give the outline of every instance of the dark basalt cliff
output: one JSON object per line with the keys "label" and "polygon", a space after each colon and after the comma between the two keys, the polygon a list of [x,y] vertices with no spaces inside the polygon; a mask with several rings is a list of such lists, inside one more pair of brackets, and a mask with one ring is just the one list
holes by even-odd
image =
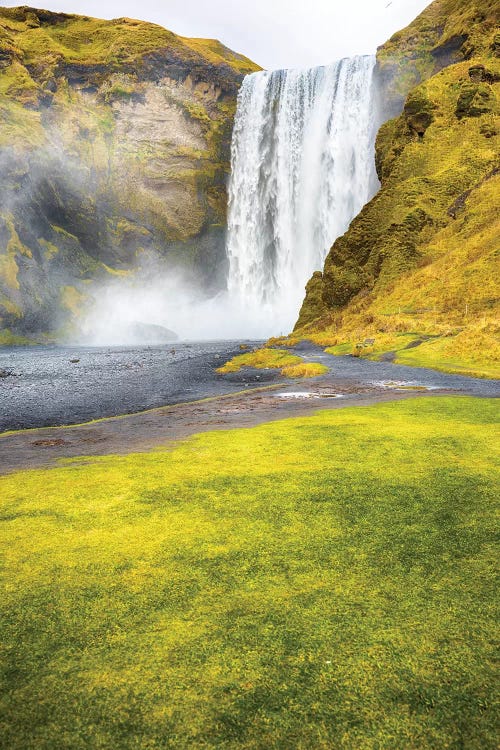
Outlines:
{"label": "dark basalt cliff", "polygon": [[[354,220],[347,233],[336,241],[327,258],[323,270],[311,278],[296,329],[329,343],[353,347],[366,336],[385,341],[386,348],[398,349],[397,336],[418,332],[435,339],[432,346],[448,353],[450,358],[495,356],[495,316],[498,312],[498,199],[499,191],[500,3],[496,0],[436,0],[406,29],[396,34],[379,50],[377,71],[383,119],[390,118],[379,131],[376,148],[377,167],[382,189]],[[430,342],[419,349],[419,355],[431,347]]]}
{"label": "dark basalt cliff", "polygon": [[244,75],[260,68],[214,40],[184,39],[158,26],[125,18],[107,21],[23,7],[0,10],[0,343],[62,330],[79,311],[91,282],[129,273],[160,256],[169,268],[179,267],[207,292],[219,288],[224,277],[224,238],[231,135],[237,93]]}

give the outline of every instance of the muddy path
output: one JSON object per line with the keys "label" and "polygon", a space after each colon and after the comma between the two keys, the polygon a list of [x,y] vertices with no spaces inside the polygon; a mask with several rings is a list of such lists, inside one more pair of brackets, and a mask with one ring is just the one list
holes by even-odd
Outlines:
{"label": "muddy path", "polygon": [[[208,431],[250,427],[267,422],[313,414],[319,410],[371,405],[380,402],[429,395],[429,391],[376,386],[361,386],[346,381],[342,383],[324,378],[321,382],[281,385],[188,403],[164,407],[131,415],[109,418],[77,426],[40,428],[0,434],[0,474],[55,465],[62,459],[108,455],[120,455],[159,449],[194,434]],[[442,395],[451,391],[437,390],[431,393]]]}

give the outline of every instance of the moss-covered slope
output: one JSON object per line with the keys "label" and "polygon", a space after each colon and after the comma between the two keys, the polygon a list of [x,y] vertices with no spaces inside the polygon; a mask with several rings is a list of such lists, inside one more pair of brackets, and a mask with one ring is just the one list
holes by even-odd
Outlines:
{"label": "moss-covered slope", "polygon": [[[394,36],[378,53],[383,105],[392,112],[406,93],[402,114],[383,125],[377,138],[377,166],[382,189],[353,222],[347,233],[336,241],[326,261],[323,273],[316,273],[310,282],[296,330],[350,351],[367,338],[376,338],[373,346],[357,347],[358,353],[374,356],[411,344],[414,364],[432,364],[489,373],[495,355],[495,317],[498,313],[498,238],[500,71],[499,3],[490,1],[436,0],[410,27]],[[410,334],[411,340],[397,341],[398,334]],[[429,344],[426,336],[440,337]],[[409,361],[408,354],[400,356],[400,361]]]}
{"label": "moss-covered slope", "polygon": [[206,288],[216,287],[223,275],[225,206],[230,141],[237,91],[244,75],[259,68],[214,40],[184,39],[158,26],[125,18],[107,21],[22,7],[0,9],[0,294],[0,336],[7,340],[6,328],[24,335],[54,329],[77,311],[89,281],[116,273],[128,273],[152,255],[162,255],[170,266],[180,265]]}

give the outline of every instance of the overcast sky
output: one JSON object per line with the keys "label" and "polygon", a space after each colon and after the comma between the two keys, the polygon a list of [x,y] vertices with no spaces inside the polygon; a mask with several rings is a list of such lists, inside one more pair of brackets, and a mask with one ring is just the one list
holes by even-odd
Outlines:
{"label": "overcast sky", "polygon": [[[265,68],[306,67],[324,64],[345,56],[371,53],[397,30],[405,26],[429,4],[430,0],[338,0],[239,0],[143,0],[138,3],[131,0],[44,0],[39,2],[25,0],[26,4],[72,13],[108,18],[127,16],[156,22],[181,35],[218,39],[231,48],[248,56]],[[0,0],[0,6],[16,6],[23,2],[4,2]]]}

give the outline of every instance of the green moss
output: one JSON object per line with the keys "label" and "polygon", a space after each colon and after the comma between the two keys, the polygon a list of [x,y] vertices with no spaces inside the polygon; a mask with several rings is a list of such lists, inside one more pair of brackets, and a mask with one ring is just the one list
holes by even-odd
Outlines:
{"label": "green moss", "polygon": [[491,112],[497,112],[497,105],[495,93],[490,85],[486,83],[466,83],[461,87],[461,91],[457,101],[455,113],[458,119],[466,117],[480,117]]}
{"label": "green moss", "polygon": [[344,342],[346,343],[339,344],[325,348],[325,352],[336,356],[343,355],[351,354],[353,349],[351,342]]}
{"label": "green moss", "polygon": [[325,308],[325,304],[323,300],[323,294],[324,288],[322,272],[315,272],[306,285],[306,298],[307,303],[302,306],[299,318],[295,328],[300,329],[316,320],[320,318]]}
{"label": "green moss", "polygon": [[123,99],[128,100],[133,96],[135,92],[135,86],[121,82],[114,82],[106,91],[105,95],[106,101],[110,101],[118,99]]}
{"label": "green moss", "polygon": [[54,244],[48,241],[43,238],[39,238],[38,241],[39,245],[45,250],[44,255],[44,259],[49,262],[58,256],[60,249]]}
{"label": "green moss", "polygon": [[301,357],[291,354],[285,350],[262,348],[246,354],[238,355],[216,370],[222,374],[237,372],[244,367],[253,367],[259,369],[280,369],[286,366],[299,364],[303,361]]}
{"label": "green moss", "polygon": [[21,336],[12,332],[9,328],[0,328],[0,346],[19,346],[32,345],[37,342],[24,336]]}
{"label": "green moss", "polygon": [[329,368],[325,365],[318,363],[303,362],[295,365],[288,365],[282,368],[281,373],[284,376],[288,378],[312,378],[324,375],[329,372]]}
{"label": "green moss", "polygon": [[350,750],[392,748],[492,750],[497,747],[495,696],[496,585],[495,513],[498,509],[498,471],[491,440],[498,410],[495,399],[418,398],[367,408],[347,408],[245,430],[224,431],[197,436],[169,450],[139,455],[76,460],[54,469],[18,473],[0,479],[4,590],[1,602],[3,651],[2,734],[8,750],[52,750],[63,742],[70,748],[99,747],[103,750],[171,747],[177,750],[303,748]]}
{"label": "green moss", "polygon": [[[179,60],[194,65],[198,64],[225,65],[233,72],[239,74],[250,72],[260,68],[249,60],[233,52],[214,40],[189,39],[180,37],[157,25],[125,18],[108,21],[82,16],[59,14],[22,8],[13,9],[1,8],[0,13],[0,27],[8,31],[12,26],[15,30],[15,41],[27,64],[39,64],[42,59],[57,57],[62,58],[68,63],[91,66],[136,63],[146,55],[164,49],[174,52]],[[35,18],[41,21],[37,26],[34,22]]]}
{"label": "green moss", "polygon": [[[474,57],[464,62],[455,62],[454,52],[449,58],[439,57],[441,71],[434,75],[436,67],[422,75],[425,79],[409,93],[401,115],[382,126],[377,139],[377,168],[382,184],[380,191],[352,223],[346,235],[337,240],[325,262],[323,275],[316,274],[309,284],[295,332],[312,337],[330,334],[336,345],[356,350],[356,343],[372,337],[379,338],[413,330],[419,335],[438,335],[460,324],[470,330],[460,338],[448,358],[469,371],[492,372],[492,363],[486,347],[480,347],[480,360],[471,366],[475,338],[498,316],[498,291],[495,286],[498,247],[495,228],[498,181],[500,63],[489,56],[488,40],[491,34],[491,3],[481,2],[481,12],[467,30],[468,40],[474,40]],[[463,2],[454,3],[438,0],[412,25],[378,52],[382,62],[390,49],[398,49],[402,59],[410,58],[414,45],[422,43],[430,56],[437,57],[428,44],[439,33],[442,45],[470,17],[470,8]],[[438,352],[439,346],[426,345],[402,356],[416,363],[428,350]],[[451,365],[437,355],[424,361],[446,370]],[[438,17],[447,20],[440,28],[432,26]]]}
{"label": "green moss", "polygon": [[80,315],[82,307],[86,300],[86,296],[79,290],[71,286],[63,286],[60,292],[61,306],[72,314],[72,316],[77,317]]}
{"label": "green moss", "polygon": [[202,123],[206,124],[210,123],[210,118],[204,106],[200,103],[187,101],[183,104],[185,109],[191,118],[197,120]]}

